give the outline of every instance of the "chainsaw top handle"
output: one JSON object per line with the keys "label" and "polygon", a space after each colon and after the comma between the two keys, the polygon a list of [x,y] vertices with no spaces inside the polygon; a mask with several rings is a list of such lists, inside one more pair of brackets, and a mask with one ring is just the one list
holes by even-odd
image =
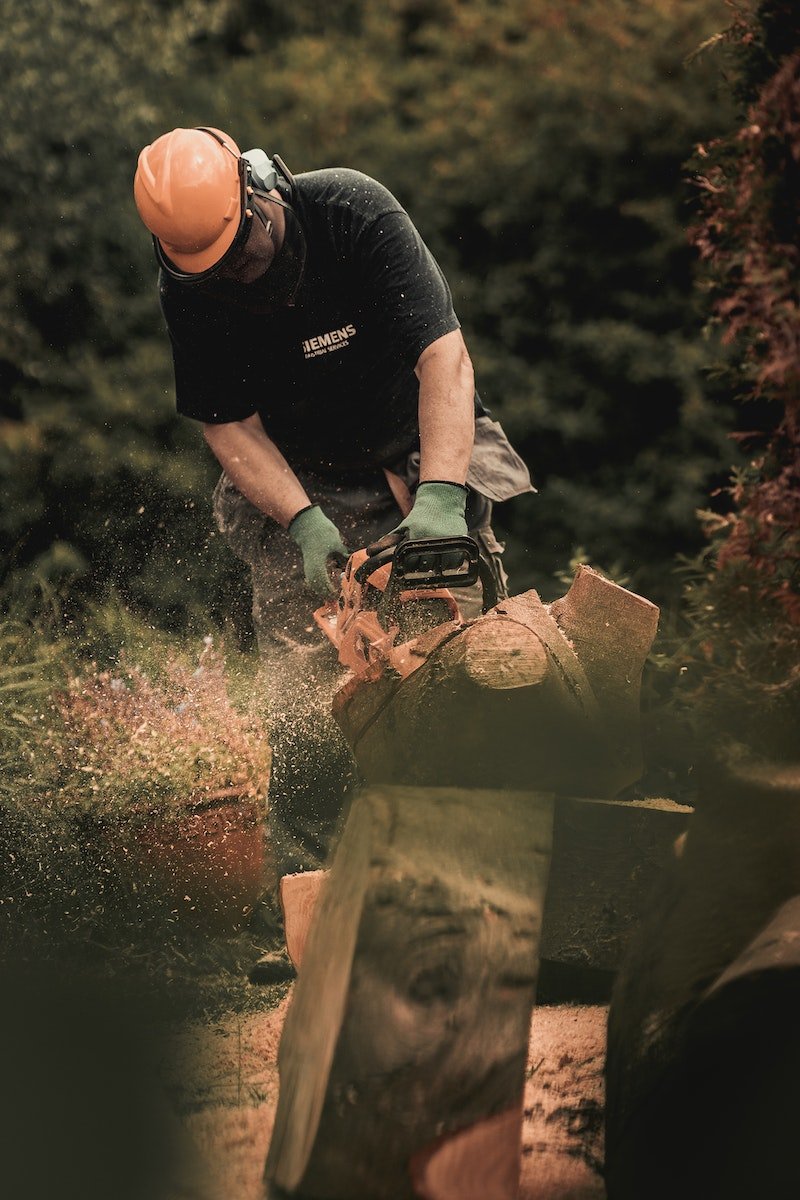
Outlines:
{"label": "chainsaw top handle", "polygon": [[429,590],[441,588],[458,588],[471,586],[480,580],[483,592],[483,612],[489,611],[497,602],[497,590],[493,574],[481,554],[477,543],[469,536],[422,539],[406,539],[368,559],[356,570],[356,579],[362,584],[377,569],[391,560],[392,569],[386,592],[388,602],[402,590]]}

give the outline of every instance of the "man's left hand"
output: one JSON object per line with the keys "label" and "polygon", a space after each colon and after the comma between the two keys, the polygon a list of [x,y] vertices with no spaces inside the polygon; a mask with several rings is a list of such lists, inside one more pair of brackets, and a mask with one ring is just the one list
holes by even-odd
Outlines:
{"label": "man's left hand", "polygon": [[468,490],[464,485],[442,481],[426,481],[418,485],[413,506],[407,516],[393,529],[377,541],[366,547],[370,558],[391,548],[406,539],[411,540],[463,536],[468,532],[465,513]]}

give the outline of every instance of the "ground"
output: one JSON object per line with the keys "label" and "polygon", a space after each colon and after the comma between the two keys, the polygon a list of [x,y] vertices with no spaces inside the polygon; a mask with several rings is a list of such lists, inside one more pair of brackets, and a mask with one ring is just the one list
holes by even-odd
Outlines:
{"label": "ground", "polygon": [[[169,1200],[263,1200],[261,1177],[278,1099],[277,1051],[291,988],[258,988],[260,1009],[189,1021],[176,1033],[161,1064],[161,1074],[187,1153],[174,1165]],[[600,1174],[602,1160],[603,1068],[607,1009],[601,1006],[540,1006],[533,1014],[525,1095],[520,1200],[601,1200],[605,1193]]]}

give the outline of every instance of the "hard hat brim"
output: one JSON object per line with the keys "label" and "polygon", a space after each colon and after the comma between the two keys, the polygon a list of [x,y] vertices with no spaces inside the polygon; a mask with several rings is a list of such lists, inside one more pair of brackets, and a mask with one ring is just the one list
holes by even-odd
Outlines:
{"label": "hard hat brim", "polygon": [[197,274],[207,271],[218,263],[232,246],[243,226],[244,214],[243,212],[238,223],[231,222],[216,241],[196,252],[181,251],[158,238],[159,244],[167,258],[180,272],[188,274]]}

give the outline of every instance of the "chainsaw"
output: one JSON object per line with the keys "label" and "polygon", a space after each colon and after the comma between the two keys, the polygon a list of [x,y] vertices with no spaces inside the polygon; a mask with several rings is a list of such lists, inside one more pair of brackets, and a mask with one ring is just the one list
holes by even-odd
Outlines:
{"label": "chainsaw", "polygon": [[466,624],[450,589],[467,588],[481,581],[484,614],[498,602],[494,577],[476,542],[467,536],[406,541],[371,557],[364,548],[350,556],[339,578],[339,594],[314,612],[314,621],[337,650],[340,663],[364,681],[373,681],[388,673],[403,678],[415,671],[435,648]]}

